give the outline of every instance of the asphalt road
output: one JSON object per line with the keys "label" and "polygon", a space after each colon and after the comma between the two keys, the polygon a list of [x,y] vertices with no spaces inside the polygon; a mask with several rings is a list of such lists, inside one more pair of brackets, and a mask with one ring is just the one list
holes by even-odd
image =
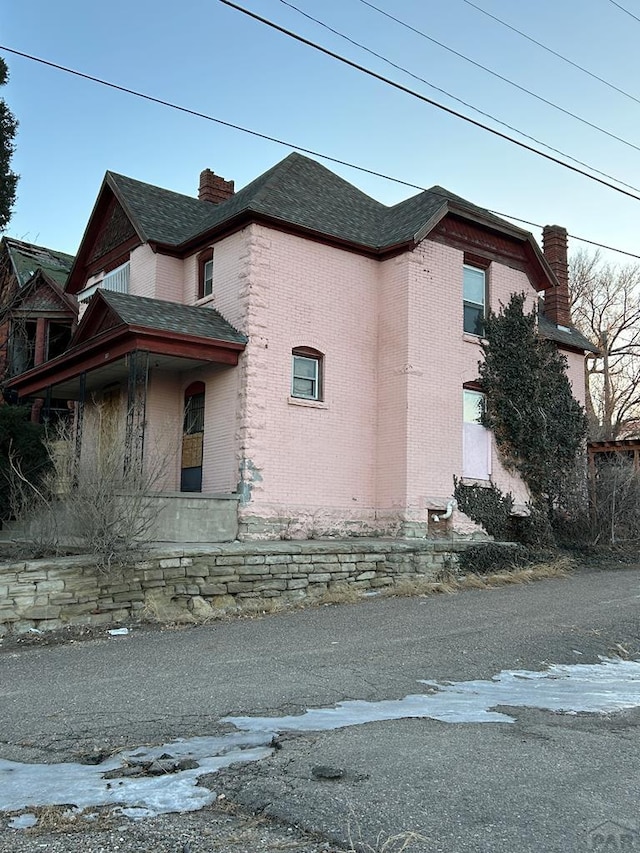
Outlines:
{"label": "asphalt road", "polygon": [[[621,650],[640,658],[640,569],[623,567],[614,571],[586,571],[569,578],[449,596],[406,599],[369,599],[354,605],[324,607],[256,619],[242,619],[182,630],[140,631],[92,642],[0,652],[0,758],[27,761],[70,761],[91,750],[165,742],[173,738],[220,733],[220,718],[229,715],[285,715],[350,699],[396,699],[424,691],[418,680],[458,681],[490,678],[503,669],[540,670],[553,663],[588,663]],[[282,749],[260,763],[230,767],[209,781],[227,800],[342,844],[361,836],[376,849],[376,840],[411,829],[425,838],[409,849],[420,851],[573,851],[626,848],[602,846],[596,827],[606,821],[610,845],[640,828],[639,708],[608,715],[569,715],[518,707],[510,712],[517,722],[448,724],[429,719],[409,719],[365,724],[328,732],[282,736]],[[315,779],[312,769],[319,764],[344,769],[342,779]]]}

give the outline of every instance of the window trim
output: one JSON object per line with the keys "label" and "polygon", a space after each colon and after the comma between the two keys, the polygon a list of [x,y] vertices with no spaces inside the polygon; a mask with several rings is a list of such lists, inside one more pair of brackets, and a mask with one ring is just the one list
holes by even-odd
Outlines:
{"label": "window trim", "polygon": [[[294,347],[291,352],[291,378],[290,395],[292,399],[314,402],[324,402],[323,384],[324,375],[324,355],[319,351],[313,348],[307,347]],[[296,358],[303,358],[315,362],[315,377],[312,379],[315,384],[315,393],[308,395],[294,392],[294,384],[296,377]],[[300,378],[308,379],[311,377],[297,377]]]}
{"label": "window trim", "polygon": [[[481,308],[482,311],[483,325],[486,318],[488,301],[488,272],[489,264],[476,263],[481,259],[475,257],[471,258],[465,255],[463,266],[463,334],[468,335],[472,335],[477,338],[481,338],[484,334],[465,328],[464,310],[467,306],[476,309]],[[477,273],[482,273],[483,277],[483,302],[479,303],[469,299],[465,298],[465,270],[471,270]]]}
{"label": "window trim", "polygon": [[[213,279],[214,273],[214,249],[211,247],[197,255],[198,275],[198,299],[201,299],[212,296],[214,291],[214,283]],[[211,275],[210,279],[206,279],[206,269],[209,263],[211,264]],[[211,281],[209,290],[206,289],[207,281]]]}

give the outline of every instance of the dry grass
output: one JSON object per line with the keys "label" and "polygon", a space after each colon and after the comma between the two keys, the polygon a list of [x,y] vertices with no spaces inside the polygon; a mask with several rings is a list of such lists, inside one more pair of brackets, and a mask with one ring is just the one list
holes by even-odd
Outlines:
{"label": "dry grass", "polygon": [[112,825],[115,817],[111,809],[78,809],[70,804],[62,805],[37,806],[26,808],[14,815],[26,813],[35,815],[38,823],[24,831],[36,835],[52,833],[86,832],[90,827],[92,831],[108,829]]}
{"label": "dry grass", "polygon": [[419,595],[448,594],[455,592],[457,588],[455,580],[451,579],[436,581],[430,580],[422,576],[414,577],[401,577],[393,586],[385,587],[381,594],[382,596],[391,597],[409,597]]}
{"label": "dry grass", "polygon": [[347,823],[347,832],[348,844],[347,853],[403,853],[418,843],[423,844],[428,841],[426,837],[414,831],[405,831],[392,835],[386,835],[381,831],[372,843],[363,838],[361,826],[351,806]]}
{"label": "dry grass", "polygon": [[354,603],[362,599],[364,590],[359,589],[345,582],[336,582],[316,598],[312,598],[312,602],[322,605],[329,605],[350,603]]}
{"label": "dry grass", "polygon": [[574,567],[573,561],[567,557],[560,557],[552,561],[532,565],[525,568],[514,568],[510,571],[502,571],[484,575],[470,573],[458,579],[453,575],[440,581],[431,581],[422,576],[401,578],[395,585],[384,589],[381,594],[385,596],[400,597],[439,594],[451,594],[461,590],[484,589],[516,584],[526,584],[543,579],[565,577],[570,574]]}

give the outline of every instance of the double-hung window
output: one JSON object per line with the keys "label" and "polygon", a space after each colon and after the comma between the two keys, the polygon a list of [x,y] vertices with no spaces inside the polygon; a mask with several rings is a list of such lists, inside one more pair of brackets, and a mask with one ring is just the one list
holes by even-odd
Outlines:
{"label": "double-hung window", "polygon": [[213,284],[214,256],[213,249],[209,249],[198,256],[198,297],[203,298],[213,294]]}
{"label": "double-hung window", "polygon": [[463,270],[464,332],[479,336],[483,336],[486,307],[486,273],[485,269],[465,264]]}
{"label": "double-hung window", "polygon": [[309,348],[294,348],[292,354],[291,397],[318,401],[322,401],[322,353]]}

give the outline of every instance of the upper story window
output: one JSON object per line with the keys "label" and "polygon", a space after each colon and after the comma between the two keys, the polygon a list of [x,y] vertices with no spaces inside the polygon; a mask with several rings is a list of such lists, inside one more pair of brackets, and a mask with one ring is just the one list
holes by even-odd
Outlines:
{"label": "upper story window", "polygon": [[203,298],[213,294],[213,283],[214,255],[212,247],[198,256],[198,298]]}
{"label": "upper story window", "polygon": [[319,401],[323,400],[322,393],[323,354],[313,348],[300,347],[292,349],[292,362],[291,395],[293,397],[310,400]]}
{"label": "upper story window", "polygon": [[463,327],[465,332],[482,337],[484,331],[484,324],[486,313],[486,270],[466,263],[463,268],[463,292],[464,316]]}

